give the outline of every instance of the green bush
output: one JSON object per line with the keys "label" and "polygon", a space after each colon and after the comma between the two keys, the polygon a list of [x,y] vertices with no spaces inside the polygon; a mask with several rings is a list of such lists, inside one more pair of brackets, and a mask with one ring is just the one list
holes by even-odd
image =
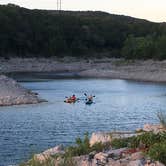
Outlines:
{"label": "green bush", "polygon": [[54,163],[54,159],[50,158],[46,159],[47,160],[43,162],[39,162],[39,161],[35,159],[35,157],[32,158],[32,159],[25,163],[20,164],[20,166],[54,166],[55,164]]}
{"label": "green bush", "polygon": [[159,120],[161,125],[165,128],[166,128],[166,115],[162,112],[161,111],[157,113],[157,116]]}
{"label": "green bush", "polygon": [[158,161],[163,162],[161,163],[166,164],[166,140],[163,142],[157,143],[152,146],[150,147],[152,148],[150,148],[148,153],[151,158]]}
{"label": "green bush", "polygon": [[87,132],[84,136],[83,140],[82,140],[79,138],[76,139],[76,146],[71,146],[66,149],[66,153],[65,154],[66,156],[70,156],[70,157],[83,155],[88,154],[93,151],[99,152],[107,149],[110,145],[109,143],[107,144],[97,143],[92,146],[90,146],[88,134]]}
{"label": "green bush", "polygon": [[119,139],[115,139],[111,142],[111,146],[116,149],[121,148],[128,147],[131,141],[132,137],[130,138]]}
{"label": "green bush", "polygon": [[76,146],[71,146],[66,149],[66,155],[69,156],[78,156],[82,155],[87,154],[90,152],[90,147],[88,133],[85,133],[84,138],[82,141],[81,138],[77,138],[76,141]]}
{"label": "green bush", "polygon": [[134,136],[129,138],[125,138],[115,139],[111,142],[111,146],[114,148],[121,148],[126,147],[133,148],[137,148],[141,146],[145,146],[143,147],[148,148],[150,147],[156,143],[158,143],[162,142],[166,140],[166,132],[155,134],[151,132],[147,132],[140,135],[136,136]]}

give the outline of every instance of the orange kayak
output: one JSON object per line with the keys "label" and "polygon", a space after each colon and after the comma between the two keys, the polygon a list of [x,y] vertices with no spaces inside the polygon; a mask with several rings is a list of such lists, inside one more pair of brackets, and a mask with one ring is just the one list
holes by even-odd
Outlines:
{"label": "orange kayak", "polygon": [[75,103],[76,101],[77,100],[67,99],[63,102],[68,103]]}

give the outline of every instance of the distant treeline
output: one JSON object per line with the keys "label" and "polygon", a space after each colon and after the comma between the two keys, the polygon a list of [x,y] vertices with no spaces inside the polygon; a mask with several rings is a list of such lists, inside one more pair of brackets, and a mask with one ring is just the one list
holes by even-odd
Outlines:
{"label": "distant treeline", "polygon": [[136,59],[146,59],[150,58],[159,59],[166,59],[166,23],[155,23],[130,17],[110,14],[102,12],[79,12],[63,11],[35,10],[31,10],[11,4],[7,5],[0,5],[0,56],[3,57],[8,58],[16,56],[23,57],[49,57],[53,56],[60,57],[66,56],[87,57],[99,56],[100,57],[104,56],[113,57],[122,57]]}

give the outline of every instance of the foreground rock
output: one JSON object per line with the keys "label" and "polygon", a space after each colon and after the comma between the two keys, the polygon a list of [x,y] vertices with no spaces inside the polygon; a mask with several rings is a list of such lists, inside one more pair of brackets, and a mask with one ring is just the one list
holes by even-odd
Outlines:
{"label": "foreground rock", "polygon": [[[143,129],[139,130],[142,132],[101,132],[93,133],[89,141],[91,147],[97,143],[102,143],[102,144],[107,146],[107,148],[103,148],[103,150],[98,151],[98,152],[93,149],[89,154],[78,156],[73,157],[67,156],[69,157],[67,163],[65,160],[68,158],[64,158],[65,150],[61,145],[47,150],[42,153],[38,154],[34,156],[35,161],[39,162],[42,165],[46,165],[44,164],[48,161],[54,164],[52,165],[54,166],[58,166],[62,165],[69,166],[67,165],[74,166],[164,166],[164,164],[160,163],[161,162],[151,160],[146,154],[145,156],[145,151],[148,149],[144,147],[127,147],[116,149],[114,149],[111,145],[111,141],[112,141],[117,138],[127,138],[135,136],[138,136],[146,132],[152,132],[157,133],[161,132],[166,131],[165,127],[164,129],[161,125],[153,125],[148,124],[144,125]],[[31,165],[26,165],[29,166]]]}
{"label": "foreground rock", "polygon": [[[145,157],[143,153],[139,151],[134,153],[129,153],[127,148],[120,148],[122,149],[110,150],[105,152],[101,152],[94,154],[93,158],[91,155],[91,154],[73,157],[69,163],[65,163],[67,164],[66,166],[70,163],[70,165],[77,166],[165,166],[161,163],[156,161],[149,160],[149,159]],[[52,148],[56,150],[52,153],[47,153],[47,151],[37,155],[35,155],[35,159],[37,159],[41,164],[45,162],[47,159],[51,159],[52,163],[54,163],[54,166],[58,166],[62,164],[64,161],[64,159],[60,157],[56,158],[51,158],[52,155],[61,154],[65,152],[58,146],[54,148]]]}
{"label": "foreground rock", "polygon": [[51,148],[39,154],[37,154],[34,156],[35,160],[37,160],[41,163],[46,161],[50,156],[58,154],[63,154],[64,153],[64,149],[62,145],[58,145],[60,146],[57,146],[53,148]]}
{"label": "foreground rock", "polygon": [[45,101],[40,99],[39,99],[36,93],[31,92],[31,91],[24,88],[14,80],[5,76],[1,75],[0,76],[0,106],[9,106],[13,105],[28,104],[35,104],[41,102]]}

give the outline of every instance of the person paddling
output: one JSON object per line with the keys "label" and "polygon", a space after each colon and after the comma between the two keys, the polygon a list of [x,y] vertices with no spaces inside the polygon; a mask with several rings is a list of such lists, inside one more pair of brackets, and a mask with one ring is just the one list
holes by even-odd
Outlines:
{"label": "person paddling", "polygon": [[91,101],[93,101],[93,97],[94,97],[96,96],[89,95],[89,96],[85,93],[83,94],[86,96],[86,100],[93,102]]}
{"label": "person paddling", "polygon": [[71,100],[76,101],[76,96],[73,94],[70,98]]}
{"label": "person paddling", "polygon": [[68,103],[72,103],[76,102],[77,99],[75,95],[73,93],[73,95],[69,97],[65,97],[67,98],[64,102]]}
{"label": "person paddling", "polygon": [[87,97],[88,101],[93,101],[93,96],[91,95]]}

